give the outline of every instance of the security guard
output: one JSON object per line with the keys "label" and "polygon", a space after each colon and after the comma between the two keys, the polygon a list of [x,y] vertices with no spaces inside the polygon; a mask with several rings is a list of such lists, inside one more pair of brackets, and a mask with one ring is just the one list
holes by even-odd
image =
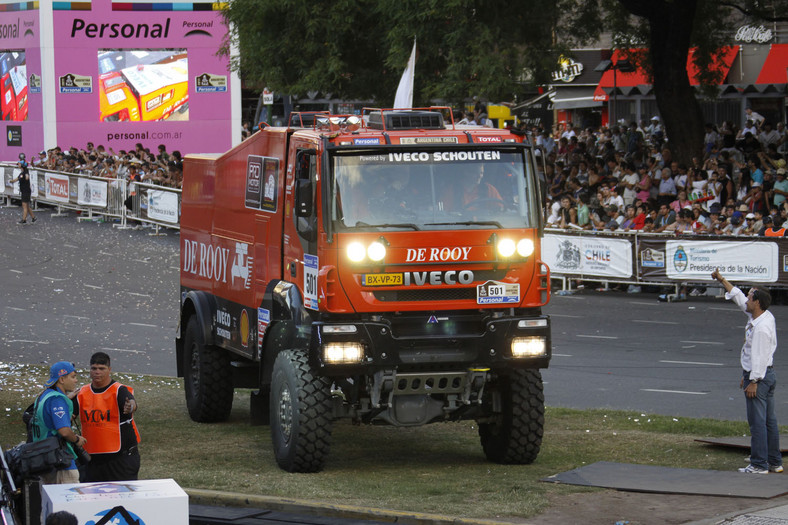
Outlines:
{"label": "security guard", "polygon": [[84,449],[91,454],[91,460],[83,473],[83,482],[118,481],[137,480],[141,461],[138,450],[139,435],[133,415],[137,408],[137,404],[133,394],[133,389],[111,379],[110,357],[104,351],[92,354],[90,361],[90,369],[91,383],[82,387],[77,394],[77,403],[83,435],[87,438],[88,442]]}

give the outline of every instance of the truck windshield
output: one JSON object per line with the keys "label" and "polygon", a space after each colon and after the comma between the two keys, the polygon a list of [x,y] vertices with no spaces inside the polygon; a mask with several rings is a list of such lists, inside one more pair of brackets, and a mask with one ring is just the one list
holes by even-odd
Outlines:
{"label": "truck windshield", "polygon": [[332,165],[332,219],[337,231],[353,229],[427,230],[495,228],[528,228],[537,226],[536,191],[525,164],[523,151],[466,150],[364,153],[358,152],[334,154]]}

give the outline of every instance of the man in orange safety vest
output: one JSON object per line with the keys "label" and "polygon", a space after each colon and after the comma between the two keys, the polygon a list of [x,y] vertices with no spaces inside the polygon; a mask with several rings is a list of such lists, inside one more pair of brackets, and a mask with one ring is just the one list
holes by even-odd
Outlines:
{"label": "man in orange safety vest", "polygon": [[140,460],[138,449],[139,435],[133,416],[138,407],[131,388],[114,381],[111,377],[110,357],[105,352],[96,352],[90,358],[90,371],[91,383],[82,387],[77,394],[75,405],[80,416],[82,434],[89,440],[84,449],[91,454],[91,459],[81,477],[81,482],[121,481],[138,479]]}

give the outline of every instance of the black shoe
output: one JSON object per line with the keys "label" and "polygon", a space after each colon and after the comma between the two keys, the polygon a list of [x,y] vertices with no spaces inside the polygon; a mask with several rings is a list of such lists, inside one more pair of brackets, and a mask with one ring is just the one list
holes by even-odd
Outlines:
{"label": "black shoe", "polygon": [[26,224],[26,220],[21,220],[17,222],[20,224]]}
{"label": "black shoe", "polygon": [[36,217],[33,217],[31,222],[34,223],[38,220],[37,219]]}

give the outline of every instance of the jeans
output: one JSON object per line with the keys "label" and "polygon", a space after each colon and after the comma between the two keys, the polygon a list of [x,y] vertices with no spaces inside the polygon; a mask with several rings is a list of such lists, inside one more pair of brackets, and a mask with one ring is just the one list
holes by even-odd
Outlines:
{"label": "jeans", "polygon": [[[758,383],[756,397],[752,398],[746,397],[747,417],[751,434],[751,449],[750,464],[765,469],[769,466],[782,466],[782,461],[779,442],[779,430],[775,412],[774,394],[776,385],[776,376],[771,366],[767,371],[765,377]],[[743,371],[745,388],[749,383],[749,372]]]}

